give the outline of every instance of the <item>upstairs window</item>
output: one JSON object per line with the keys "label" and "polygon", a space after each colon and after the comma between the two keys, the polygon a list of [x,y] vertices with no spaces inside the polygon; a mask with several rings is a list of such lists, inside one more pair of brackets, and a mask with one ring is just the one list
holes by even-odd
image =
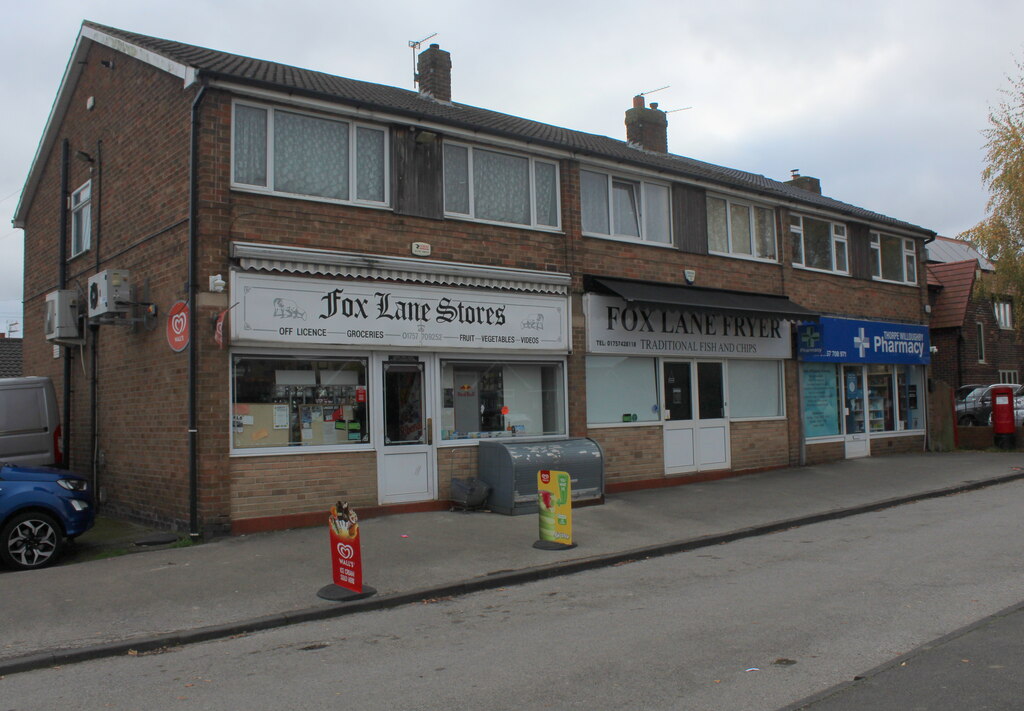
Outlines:
{"label": "upstairs window", "polygon": [[[1012,310],[1012,302],[1004,300],[996,300],[994,303],[994,313],[1000,329],[1013,329]],[[1000,381],[1003,382],[1016,382],[1014,381]]]}
{"label": "upstairs window", "polygon": [[872,232],[870,236],[870,243],[872,276],[877,280],[887,281],[908,284],[917,284],[916,244],[913,239],[900,237],[876,232]]}
{"label": "upstairs window", "polygon": [[793,264],[811,269],[849,275],[848,247],[846,227],[842,224],[802,215],[790,215],[790,233],[793,250]]}
{"label": "upstairs window", "polygon": [[709,196],[707,200],[707,214],[708,246],[709,252],[774,261],[777,259],[775,221],[775,209],[758,206],[735,200]]}
{"label": "upstairs window", "polygon": [[91,180],[72,193],[70,206],[71,210],[71,257],[76,256],[88,250],[91,244]]}
{"label": "upstairs window", "polygon": [[281,193],[345,202],[387,205],[387,136],[382,128],[290,111],[238,104],[234,108],[233,139],[233,184]]}
{"label": "upstairs window", "polygon": [[671,244],[670,190],[668,185],[644,180],[626,178],[588,170],[581,170],[582,227],[585,234],[666,244]]}
{"label": "upstairs window", "polygon": [[497,223],[558,229],[559,225],[558,182],[558,169],[555,163],[534,158],[446,142],[444,146],[444,190],[445,212],[450,215]]}

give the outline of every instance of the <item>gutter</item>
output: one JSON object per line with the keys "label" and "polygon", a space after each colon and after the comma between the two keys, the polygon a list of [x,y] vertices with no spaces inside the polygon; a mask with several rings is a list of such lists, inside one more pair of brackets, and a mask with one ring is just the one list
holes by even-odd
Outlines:
{"label": "gutter", "polygon": [[196,307],[197,285],[196,281],[198,254],[197,223],[198,207],[199,108],[207,88],[205,82],[200,85],[191,107],[189,178],[188,287],[187,302],[191,311],[189,320],[188,407],[189,473],[189,535],[192,540],[197,540],[200,536],[198,514],[198,482],[197,379]]}

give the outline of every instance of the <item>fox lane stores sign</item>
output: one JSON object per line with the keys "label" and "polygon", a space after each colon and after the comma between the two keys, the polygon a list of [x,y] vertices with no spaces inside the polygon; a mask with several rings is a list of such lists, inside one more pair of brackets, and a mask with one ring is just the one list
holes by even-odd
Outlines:
{"label": "fox lane stores sign", "polygon": [[568,302],[566,297],[517,294],[481,290],[281,277],[257,274],[235,273],[232,290],[239,307],[231,321],[231,341],[236,341],[445,349],[496,349],[565,352],[568,348]]}

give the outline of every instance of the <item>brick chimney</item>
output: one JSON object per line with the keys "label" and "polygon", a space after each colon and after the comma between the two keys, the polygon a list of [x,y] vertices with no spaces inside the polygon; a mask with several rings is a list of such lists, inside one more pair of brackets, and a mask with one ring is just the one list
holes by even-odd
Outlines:
{"label": "brick chimney", "polygon": [[625,112],[625,121],[627,142],[646,150],[663,153],[667,153],[667,118],[666,113],[658,109],[658,103],[652,103],[649,109],[645,107],[645,100],[642,95],[638,95],[633,98],[633,107]]}
{"label": "brick chimney", "polygon": [[798,170],[791,170],[792,176],[785,184],[810,192],[821,195],[821,188],[820,179],[808,176],[803,176],[799,174]]}
{"label": "brick chimney", "polygon": [[428,49],[419,54],[417,65],[417,80],[421,96],[430,97],[438,101],[451,103],[451,56],[449,52],[441,49],[438,44],[431,44]]}

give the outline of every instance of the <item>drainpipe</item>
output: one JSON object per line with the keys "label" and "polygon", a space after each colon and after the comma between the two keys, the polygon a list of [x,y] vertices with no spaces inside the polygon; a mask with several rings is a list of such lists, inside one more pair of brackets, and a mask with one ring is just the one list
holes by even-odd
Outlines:
{"label": "drainpipe", "polygon": [[[90,420],[91,470],[93,490],[97,507],[101,507],[99,467],[99,438],[98,415],[99,411],[98,396],[98,347],[99,325],[94,325],[89,327],[92,331],[91,350],[90,407],[91,411]],[[100,244],[102,232],[101,211],[102,197],[102,141],[97,143],[95,158],[92,193],[96,227],[90,247],[93,251],[95,273],[99,273],[101,267]]]}
{"label": "drainpipe", "polygon": [[[67,282],[67,254],[69,201],[70,197],[69,184],[69,141],[65,137],[61,146],[60,203],[58,256],[59,265],[58,289],[65,290]],[[70,381],[72,369],[70,360],[72,351],[65,346],[63,362],[63,407],[61,437],[62,458],[61,467],[67,469],[70,456],[71,386]]]}
{"label": "drainpipe", "polygon": [[192,102],[191,111],[189,184],[189,237],[188,290],[187,301],[190,311],[189,325],[188,402],[189,474],[189,535],[193,541],[200,537],[198,514],[197,380],[197,349],[195,324],[197,317],[196,298],[198,290],[196,281],[198,254],[197,225],[198,199],[199,108],[207,88],[203,83]]}

